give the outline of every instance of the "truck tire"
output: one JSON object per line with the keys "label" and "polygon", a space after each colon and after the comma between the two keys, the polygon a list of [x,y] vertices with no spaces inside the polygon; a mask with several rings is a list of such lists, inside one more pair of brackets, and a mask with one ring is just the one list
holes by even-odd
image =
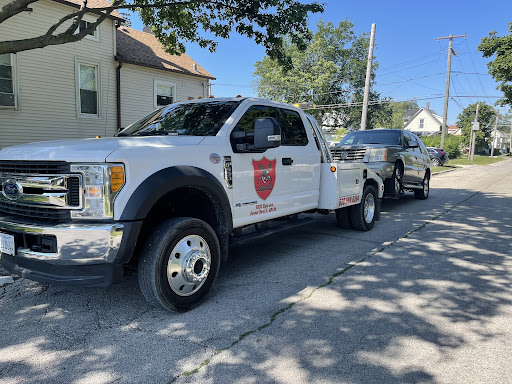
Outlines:
{"label": "truck tire", "polygon": [[215,281],[220,267],[221,253],[218,239],[213,229],[201,219],[187,218],[173,218],[161,223],[148,238],[143,249],[138,265],[138,277],[141,290],[148,302],[155,306],[166,310],[177,311],[187,311],[199,305],[205,300]]}
{"label": "truck tire", "polygon": [[376,213],[378,208],[377,195],[375,188],[371,185],[365,185],[361,199],[361,203],[350,207],[350,216],[353,228],[362,231],[368,231],[372,229],[374,225],[376,217]]}
{"label": "truck tire", "polygon": [[340,228],[347,229],[348,229],[352,228],[352,224],[350,214],[350,207],[345,207],[347,208],[340,208],[335,210],[337,224]]}
{"label": "truck tire", "polygon": [[428,173],[426,173],[422,183],[422,188],[420,189],[414,189],[414,194],[416,199],[424,200],[428,199],[429,195],[429,180],[430,178]]}

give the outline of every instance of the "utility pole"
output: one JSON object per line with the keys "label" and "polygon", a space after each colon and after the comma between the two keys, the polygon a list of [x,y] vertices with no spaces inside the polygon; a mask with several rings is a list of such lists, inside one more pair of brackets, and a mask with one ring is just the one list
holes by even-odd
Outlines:
{"label": "utility pole", "polygon": [[443,121],[443,125],[441,128],[441,138],[440,149],[444,149],[446,131],[447,123],[448,105],[449,97],[450,77],[451,69],[451,59],[452,53],[455,54],[453,50],[453,38],[457,38],[462,37],[466,38],[466,34],[454,36],[452,33],[449,37],[444,37],[436,38],[437,41],[444,39],[449,39],[448,57],[447,70],[446,84],[444,106]]}
{"label": "utility pole", "polygon": [[371,75],[373,56],[374,41],[375,37],[376,24],[374,23],[371,28],[371,33],[369,51],[367,63],[366,77],[365,84],[365,90],[364,94],[362,114],[360,131],[366,129],[367,118],[368,102],[370,86]]}
{"label": "utility pole", "polygon": [[479,107],[479,103],[477,103],[476,108],[476,113],[474,121],[474,123],[472,126],[470,134],[470,144],[468,158],[469,161],[473,161],[474,159],[475,146],[476,138],[476,133],[479,127],[478,120]]}
{"label": "utility pole", "polygon": [[498,123],[499,111],[500,110],[496,109],[496,116],[495,123],[492,134],[491,135],[492,142],[491,157],[493,157],[493,155],[495,147],[495,143],[497,127]]}

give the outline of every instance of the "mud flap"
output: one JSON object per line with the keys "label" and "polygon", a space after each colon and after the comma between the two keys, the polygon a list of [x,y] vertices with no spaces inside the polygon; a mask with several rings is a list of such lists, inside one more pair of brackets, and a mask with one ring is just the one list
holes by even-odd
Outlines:
{"label": "mud flap", "polygon": [[375,220],[378,221],[380,220],[381,216],[381,207],[382,199],[376,199],[376,205]]}

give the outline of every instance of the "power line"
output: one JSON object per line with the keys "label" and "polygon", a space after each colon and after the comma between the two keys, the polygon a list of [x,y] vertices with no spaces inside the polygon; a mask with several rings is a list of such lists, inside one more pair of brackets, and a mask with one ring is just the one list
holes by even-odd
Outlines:
{"label": "power line", "polygon": [[[470,55],[470,60],[472,64],[475,71],[476,72],[478,72],[476,68],[475,64],[473,60],[472,55]],[[479,82],[485,95],[486,95],[485,89],[483,85],[479,76],[477,76]],[[471,51],[468,43],[466,38],[466,45],[468,49],[469,53]],[[488,98],[489,103],[491,103],[491,100]]]}
{"label": "power line", "polygon": [[432,74],[430,75],[420,76],[415,78],[407,79],[399,81],[382,84],[376,83],[375,86],[385,86],[389,85],[394,84],[411,81],[420,79],[425,78],[441,75],[445,74],[441,72],[441,73]]}
{"label": "power line", "polygon": [[450,72],[458,74],[473,75],[482,75],[493,76],[488,73],[484,73],[468,72],[456,71],[452,71]]}
{"label": "power line", "polygon": [[[410,98],[390,99],[382,99],[369,101],[369,105],[387,104],[387,103],[408,101],[419,100],[428,100],[435,99],[444,98],[444,94],[434,94],[428,95],[418,96]],[[331,109],[336,108],[349,107],[362,106],[363,102],[353,102],[351,103],[341,103],[321,105],[316,105],[310,108],[305,108],[306,110],[315,109]],[[486,97],[493,98],[501,98],[501,96],[486,96],[464,95],[457,95],[456,98],[482,98]]]}

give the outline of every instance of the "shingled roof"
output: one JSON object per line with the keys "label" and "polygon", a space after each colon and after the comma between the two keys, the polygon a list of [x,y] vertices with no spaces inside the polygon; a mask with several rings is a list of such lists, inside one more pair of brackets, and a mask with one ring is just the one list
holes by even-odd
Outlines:
{"label": "shingled roof", "polygon": [[[88,0],[87,7],[92,9],[97,8],[103,8],[112,6],[111,2],[107,0]],[[53,0],[62,4],[71,6],[75,8],[80,8],[83,3],[83,0]],[[110,15],[111,18],[123,21],[124,19],[118,12],[116,9]]]}
{"label": "shingled roof", "polygon": [[153,34],[135,30],[121,25],[117,30],[117,59],[122,62],[154,68],[179,73],[211,79],[215,79],[213,76],[186,54],[179,55],[172,55],[166,52],[161,44]]}

